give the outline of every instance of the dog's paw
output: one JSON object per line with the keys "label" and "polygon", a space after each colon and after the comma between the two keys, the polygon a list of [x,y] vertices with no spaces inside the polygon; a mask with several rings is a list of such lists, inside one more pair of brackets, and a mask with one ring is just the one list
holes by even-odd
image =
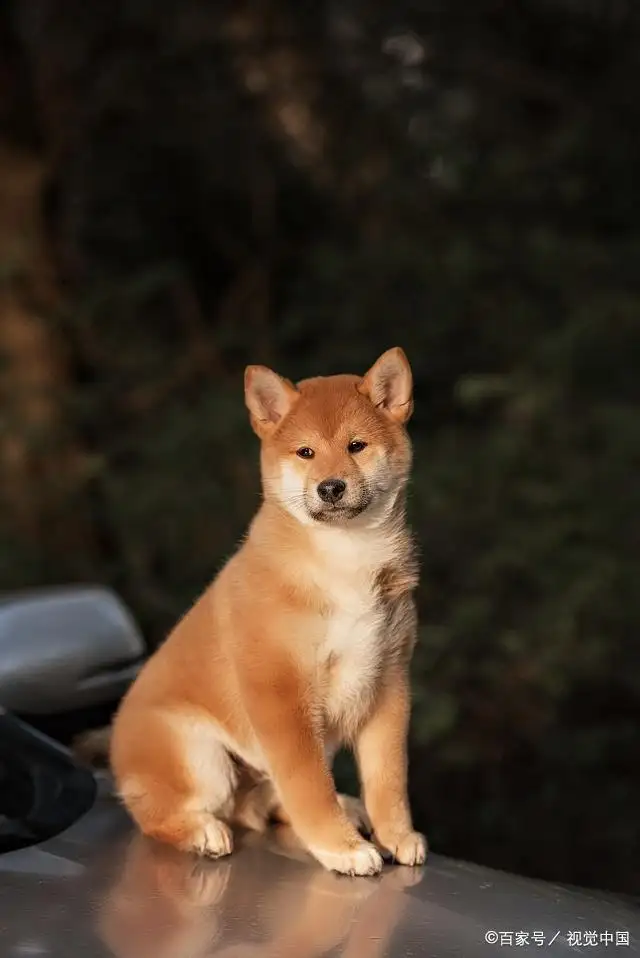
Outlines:
{"label": "dog's paw", "polygon": [[424,835],[417,832],[411,832],[406,835],[384,846],[388,851],[394,861],[400,864],[410,866],[422,865],[426,861],[428,849],[427,841]]}
{"label": "dog's paw", "polygon": [[372,831],[371,823],[363,802],[359,799],[345,794],[338,794],[338,800],[349,820],[356,830],[366,835],[370,835]]}
{"label": "dog's paw", "polygon": [[203,857],[218,858],[230,854],[233,849],[233,838],[231,830],[226,824],[212,816],[207,816],[194,829],[191,835],[181,845],[182,850],[195,853]]}
{"label": "dog's paw", "polygon": [[315,848],[311,849],[312,853],[323,866],[329,870],[352,876],[372,876],[378,874],[383,868],[383,858],[373,844],[363,841],[354,847],[339,851],[330,851]]}

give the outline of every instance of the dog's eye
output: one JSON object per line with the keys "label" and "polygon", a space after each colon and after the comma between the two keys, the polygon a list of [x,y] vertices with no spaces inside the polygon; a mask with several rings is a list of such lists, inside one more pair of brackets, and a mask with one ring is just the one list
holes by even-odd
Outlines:
{"label": "dog's eye", "polygon": [[310,459],[314,457],[314,452],[311,448],[307,447],[302,447],[297,450],[296,454],[301,458],[306,459]]}
{"label": "dog's eye", "polygon": [[367,444],[366,442],[357,440],[352,440],[348,445],[348,449],[349,453],[354,454],[358,453],[362,451],[366,448]]}

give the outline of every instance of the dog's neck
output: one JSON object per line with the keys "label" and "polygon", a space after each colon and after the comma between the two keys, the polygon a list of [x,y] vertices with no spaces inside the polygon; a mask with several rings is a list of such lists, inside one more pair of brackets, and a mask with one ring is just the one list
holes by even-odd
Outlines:
{"label": "dog's neck", "polygon": [[249,537],[261,550],[267,546],[272,555],[276,552],[285,563],[296,553],[310,558],[314,554],[339,568],[344,565],[346,569],[354,563],[367,565],[373,569],[386,566],[396,558],[404,557],[411,549],[411,539],[406,516],[406,490],[400,487],[395,495],[377,511],[373,510],[368,517],[366,512],[344,524],[321,522],[304,523],[285,509],[278,501],[270,498],[264,501],[251,526]]}

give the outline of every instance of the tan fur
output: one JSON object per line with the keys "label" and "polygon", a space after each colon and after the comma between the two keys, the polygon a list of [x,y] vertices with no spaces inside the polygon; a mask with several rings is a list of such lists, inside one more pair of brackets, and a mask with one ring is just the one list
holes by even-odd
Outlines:
{"label": "tan fur", "polygon": [[[217,857],[232,851],[231,821],[259,828],[269,815],[289,822],[308,849],[329,869],[354,874],[374,874],[383,866],[378,849],[361,837],[336,793],[329,758],[342,743],[356,750],[367,812],[379,844],[401,862],[411,865],[425,861],[426,840],[413,831],[407,798],[406,738],[409,714],[408,668],[417,630],[412,592],[418,579],[415,556],[405,517],[405,489],[411,465],[411,446],[404,426],[412,410],[411,372],[402,350],[385,352],[365,377],[344,375],[307,380],[295,386],[264,367],[248,367],[244,388],[253,428],[260,437],[264,500],[240,548],[144,667],[120,706],[113,728],[111,762],[122,799],[144,833],[186,850]],[[336,505],[323,502],[316,487],[328,477],[345,481],[345,494]],[[366,448],[353,452],[348,447],[352,441],[365,442]],[[313,457],[300,458],[301,448],[313,449]]]}

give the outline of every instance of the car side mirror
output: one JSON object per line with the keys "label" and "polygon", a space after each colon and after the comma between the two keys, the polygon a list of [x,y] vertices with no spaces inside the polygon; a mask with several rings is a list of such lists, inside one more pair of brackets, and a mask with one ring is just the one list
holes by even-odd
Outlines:
{"label": "car side mirror", "polygon": [[109,589],[97,586],[74,586],[42,589],[0,597],[0,706],[15,712],[36,715],[55,714],[119,700],[137,673],[145,655],[145,643],[133,617],[119,597]]}

